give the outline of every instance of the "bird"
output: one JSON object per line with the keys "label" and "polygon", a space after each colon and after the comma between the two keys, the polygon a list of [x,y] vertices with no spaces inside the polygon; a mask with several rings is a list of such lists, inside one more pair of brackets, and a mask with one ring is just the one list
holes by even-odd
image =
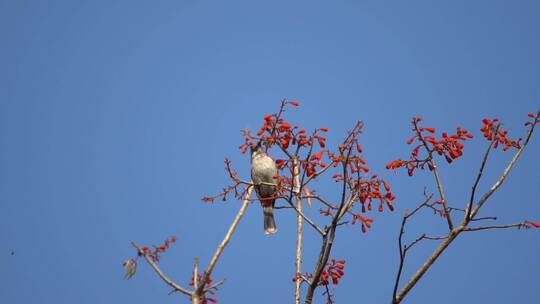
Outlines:
{"label": "bird", "polygon": [[264,230],[265,234],[273,234],[277,232],[276,224],[274,219],[273,210],[275,202],[275,197],[277,192],[276,177],[278,174],[278,170],[275,162],[263,149],[260,143],[251,148],[251,176],[255,191],[263,209],[264,219]]}

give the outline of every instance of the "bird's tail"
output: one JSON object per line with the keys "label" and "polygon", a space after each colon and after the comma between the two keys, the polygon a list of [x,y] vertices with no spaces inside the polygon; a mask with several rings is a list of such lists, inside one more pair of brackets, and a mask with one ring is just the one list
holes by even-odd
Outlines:
{"label": "bird's tail", "polygon": [[264,228],[265,234],[272,234],[277,232],[277,229],[273,214],[273,208],[270,204],[270,206],[265,206],[263,207],[264,217]]}

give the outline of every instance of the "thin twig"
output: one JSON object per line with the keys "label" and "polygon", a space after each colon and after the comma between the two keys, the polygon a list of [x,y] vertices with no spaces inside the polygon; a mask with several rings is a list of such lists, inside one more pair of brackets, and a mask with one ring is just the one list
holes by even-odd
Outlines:
{"label": "thin twig", "polygon": [[150,266],[151,266],[161,279],[175,290],[187,295],[191,296],[192,292],[176,283],[163,273],[163,272],[151,258],[139,245],[134,242],[131,242],[132,246],[136,248],[138,251],[139,255],[143,257]]}
{"label": "thin twig", "polygon": [[225,279],[223,279],[213,284],[206,287],[204,291],[205,291],[205,292],[209,290],[216,289],[221,285],[225,283]]}
{"label": "thin twig", "polygon": [[520,223],[512,224],[500,225],[496,225],[477,227],[469,227],[464,229],[463,231],[468,232],[485,230],[494,229],[499,229],[514,228],[518,228],[518,229],[523,227],[526,225],[522,222]]}
{"label": "thin twig", "polygon": [[402,238],[403,240],[404,230],[407,220],[411,217],[423,207],[427,206],[429,202],[432,198],[434,194],[431,194],[425,197],[427,198],[420,204],[411,212],[406,212],[403,217],[400,228],[400,231],[398,239],[400,261],[394,285],[392,300],[394,304],[396,300],[396,296],[405,260],[406,252],[407,254],[407,249],[402,245],[403,243]]}
{"label": "thin twig", "polygon": [[471,223],[473,221],[490,220],[497,220],[497,217],[493,216],[489,216],[491,217],[486,217],[474,218],[470,219]]}
{"label": "thin twig", "polygon": [[433,194],[429,194],[424,201],[420,204],[411,212],[404,215],[407,219],[411,217],[423,207],[425,206],[429,206],[428,204],[431,199],[433,198]]}
{"label": "thin twig", "polygon": [[399,285],[399,283],[401,276],[403,268],[406,251],[403,250],[402,241],[402,237],[404,233],[404,227],[406,223],[407,219],[406,215],[402,218],[402,222],[400,227],[400,231],[398,239],[400,261],[394,284],[392,299],[392,303],[397,303],[396,300],[396,295]]}
{"label": "thin twig", "polygon": [[318,200],[322,203],[328,207],[332,209],[337,209],[339,208],[335,205],[329,202],[325,199],[323,198],[319,195],[310,195],[306,196],[301,197],[303,198],[310,199],[314,199]]}
{"label": "thin twig", "polygon": [[330,292],[329,287],[328,285],[330,284],[326,284],[325,286],[325,290],[326,290],[323,294],[323,295],[327,295],[327,304],[332,304],[334,303],[332,299],[332,294]]}
{"label": "thin twig", "polygon": [[[497,138],[495,135],[492,141],[491,141],[484,154],[480,168],[477,176],[472,188],[471,193],[470,200],[468,204],[466,209],[467,211],[464,219],[469,220],[471,219],[472,206],[473,206],[477,187],[483,174],[483,171],[487,162],[488,157],[491,150],[494,144],[497,140]],[[496,133],[497,132],[498,132],[500,125],[500,123],[497,127]]]}
{"label": "thin twig", "polygon": [[445,212],[445,216],[447,220],[449,230],[453,230],[453,225],[451,217],[449,208],[448,207],[444,190],[441,179],[439,174],[438,169],[433,158],[431,158],[431,167],[432,165],[439,193],[443,204],[443,208]]}
{"label": "thin twig", "polygon": [[435,237],[429,236],[425,234],[423,234],[417,238],[412,242],[408,245],[405,245],[403,250],[406,251],[407,251],[416,244],[423,240],[443,240],[447,238],[447,236],[441,237]]}
{"label": "thin twig", "polygon": [[[306,222],[316,230],[319,234],[323,235],[325,232],[312,220],[303,213],[301,209],[298,209],[298,206],[295,206],[292,202],[285,199],[285,200],[290,206],[287,207],[295,210],[298,216],[302,217]],[[279,207],[282,208],[284,207]]]}

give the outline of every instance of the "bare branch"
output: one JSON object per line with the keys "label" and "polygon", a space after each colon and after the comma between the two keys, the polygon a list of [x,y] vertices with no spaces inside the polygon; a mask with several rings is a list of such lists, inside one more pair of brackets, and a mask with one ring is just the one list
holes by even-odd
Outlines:
{"label": "bare branch", "polygon": [[[403,250],[402,241],[402,237],[404,233],[404,229],[407,219],[407,215],[405,215],[402,220],[402,222],[400,227],[400,231],[398,239],[400,261],[397,274],[396,273],[396,277],[393,290],[392,303],[397,303],[396,300],[396,295],[403,268],[406,251]],[[415,210],[419,210],[418,206]]]}
{"label": "bare branch", "polygon": [[229,242],[231,237],[244,214],[249,204],[249,199],[252,193],[253,187],[249,186],[247,189],[246,194],[241,207],[238,212],[236,216],[230,226],[224,238],[217,248],[200,282],[200,285],[194,290],[194,295],[200,297],[211,274],[220,256],[225,248]]}
{"label": "bare branch", "polygon": [[450,212],[453,211],[466,212],[466,210],[461,208],[454,207],[448,206],[448,208]]}
{"label": "bare branch", "polygon": [[458,227],[450,232],[448,236],[435,250],[428,258],[424,263],[411,278],[400,291],[401,292],[397,293],[393,299],[394,304],[400,303],[403,299],[408,293],[416,284],[426,272],[444,251],[453,241],[457,236],[461,230]]}
{"label": "bare branch", "polygon": [[404,230],[407,220],[411,217],[423,207],[428,206],[429,201],[433,198],[433,194],[428,195],[430,196],[426,196],[426,199],[420,204],[411,212],[405,212],[401,223],[399,236],[398,241],[400,261],[394,285],[392,300],[394,304],[396,300],[396,296],[405,260],[405,257],[407,252],[407,248],[402,245],[403,241]]}
{"label": "bare branch", "polygon": [[405,251],[407,251],[416,244],[423,240],[443,240],[447,238],[447,236],[441,237],[435,237],[429,236],[425,234],[423,234],[417,238],[412,242],[408,245],[405,245],[403,249]]}
{"label": "bare branch", "polygon": [[273,209],[295,209],[295,207],[291,206],[274,206]]}
{"label": "bare branch", "polygon": [[525,227],[525,223],[521,222],[521,223],[512,224],[500,225],[496,225],[477,227],[469,227],[464,229],[463,231],[469,232],[485,230],[494,229],[498,229],[517,228],[519,229]]}
{"label": "bare branch", "polygon": [[334,303],[332,294],[331,294],[328,284],[326,284],[325,287],[325,292],[322,294],[327,296],[327,304],[332,304]]}
{"label": "bare branch", "polygon": [[225,279],[223,279],[219,281],[206,287],[204,291],[205,292],[209,290],[216,289],[221,285],[225,283]]}
{"label": "bare branch", "polygon": [[[317,225],[305,216],[302,212],[302,206],[301,189],[303,185],[300,184],[299,171],[299,167],[297,158],[296,157],[292,159],[293,163],[293,171],[295,187],[294,188],[297,200],[297,206],[295,209],[297,212],[297,233],[296,252],[295,263],[296,269],[296,273],[298,274],[302,273],[302,263],[303,229],[303,218],[315,228],[318,232],[322,234],[323,232]],[[300,304],[301,298],[301,280],[295,280],[295,304]],[[291,201],[291,205],[294,206]]]}
{"label": "bare branch", "polygon": [[[443,205],[444,210],[445,212],[445,216],[447,220],[449,230],[453,230],[453,225],[451,217],[449,208],[448,207],[446,198],[444,190],[441,179],[439,174],[438,169],[433,158],[431,158],[431,166],[432,166],[436,181],[438,189]],[[428,149],[427,144],[426,145],[426,149]]]}
{"label": "bare branch", "polygon": [[491,216],[492,217],[488,217],[474,218],[470,219],[471,223],[473,221],[490,220],[497,220],[497,217]]}
{"label": "bare branch", "polygon": [[404,215],[405,219],[406,217],[407,219],[411,217],[423,207],[425,206],[429,206],[428,204],[431,199],[433,198],[433,194],[429,194],[424,201],[420,204],[411,212]]}
{"label": "bare branch", "polygon": [[[315,222],[305,215],[299,207],[294,205],[291,201],[284,199],[290,206],[286,207],[289,208],[291,208],[295,210],[300,217],[302,218],[319,233],[319,234],[324,235],[325,233]],[[284,208],[285,207],[281,207],[277,209]]]}
{"label": "bare branch", "polygon": [[195,291],[198,287],[198,283],[199,269],[199,261],[198,257],[195,257],[194,267],[193,276],[193,284]]}
{"label": "bare branch", "polygon": [[315,199],[319,201],[328,207],[332,209],[338,209],[338,207],[320,196],[321,195],[311,195],[307,196],[303,196],[302,198],[313,199]]}

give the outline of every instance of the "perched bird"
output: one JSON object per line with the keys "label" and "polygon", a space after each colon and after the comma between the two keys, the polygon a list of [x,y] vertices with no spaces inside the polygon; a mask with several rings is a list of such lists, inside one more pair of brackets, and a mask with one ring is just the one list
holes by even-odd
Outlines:
{"label": "perched bird", "polygon": [[273,214],[273,209],[275,202],[275,196],[277,192],[276,177],[278,173],[277,167],[273,159],[269,157],[260,144],[259,144],[251,149],[251,176],[257,196],[261,203],[264,215],[264,228],[265,234],[272,234],[278,231],[275,222]]}

